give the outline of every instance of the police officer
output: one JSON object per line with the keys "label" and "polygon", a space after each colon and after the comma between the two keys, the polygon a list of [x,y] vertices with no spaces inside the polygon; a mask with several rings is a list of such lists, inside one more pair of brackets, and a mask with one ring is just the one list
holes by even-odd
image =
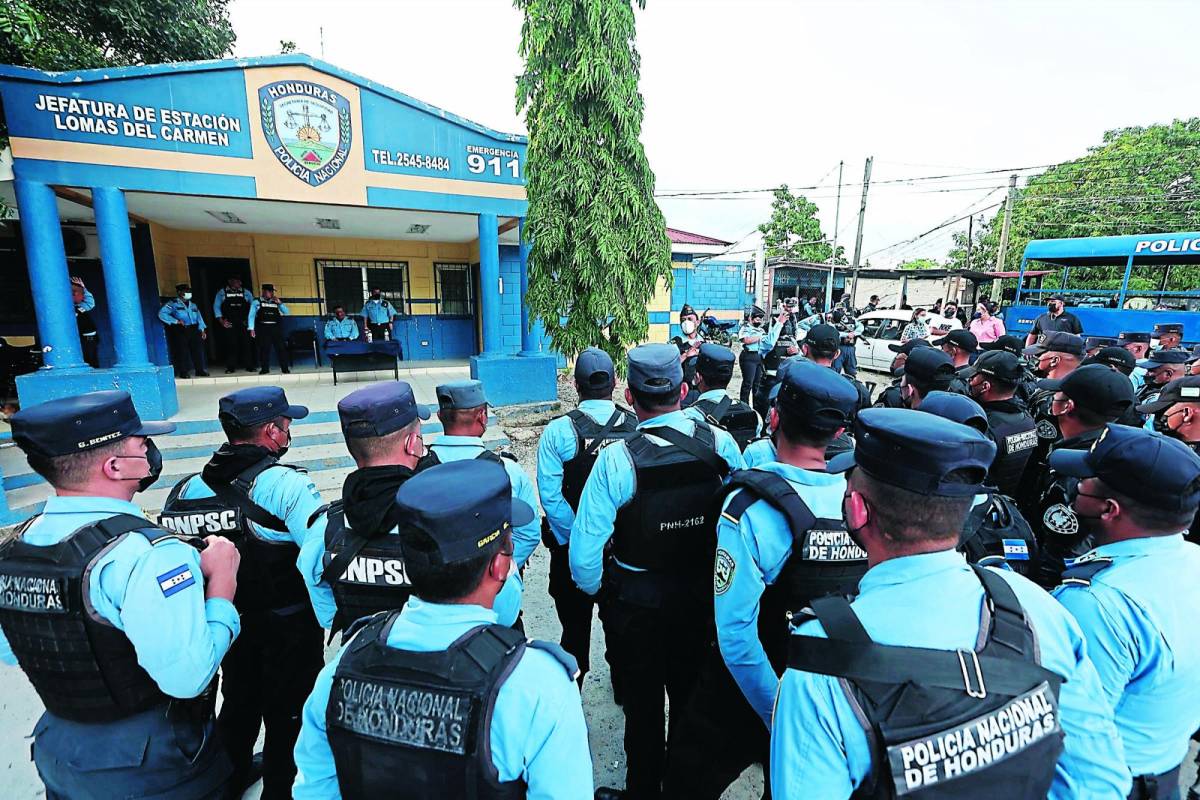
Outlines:
{"label": "police officer", "polygon": [[303,728],[295,750],[299,771],[292,795],[299,800],[337,798],[357,800],[395,796],[430,798],[500,798],[535,797],[591,800],[593,790],[591,761],[574,660],[556,645],[526,640],[523,635],[498,623],[493,606],[514,566],[511,530],[534,521],[533,509],[514,497],[505,471],[492,461],[469,460],[430,467],[403,484],[395,497],[400,542],[414,594],[401,611],[384,612],[364,621],[356,635],[321,672],[303,711]]}
{"label": "police officer", "polygon": [[841,501],[846,486],[842,476],[825,473],[825,448],[852,420],[859,407],[858,393],[839,374],[806,360],[788,364],[769,423],[778,447],[777,462],[733,474],[724,494],[723,510],[717,522],[718,545],[712,574],[718,648],[710,650],[676,736],[670,741],[664,797],[716,799],[752,762],[766,764],[772,708],[788,640],[787,614],[806,606],[815,597],[855,584],[866,568],[866,555],[850,538],[841,519]]}
{"label": "police officer", "polygon": [[903,406],[912,409],[918,408],[923,397],[933,391],[949,391],[956,374],[950,357],[938,348],[918,348],[911,351],[901,370],[900,394]]}
{"label": "police officer", "polygon": [[1183,323],[1160,323],[1154,325],[1153,334],[1153,338],[1157,338],[1158,342],[1157,350],[1170,350],[1183,349],[1181,345],[1184,328]]}
{"label": "police officer", "polygon": [[77,325],[80,338],[81,349],[84,362],[94,368],[99,368],[99,359],[98,354],[99,344],[98,329],[90,313],[96,306],[94,297],[86,287],[81,279],[72,275],[71,280],[72,301],[75,308]]}
{"label": "police officer", "polygon": [[945,336],[933,342],[934,346],[939,348],[950,357],[955,371],[955,375],[949,390],[961,394],[968,395],[967,384],[971,371],[971,362],[973,357],[978,351],[978,341],[976,336],[967,329],[954,329]]}
{"label": "police officer", "polygon": [[243,633],[222,663],[222,707],[217,721],[235,767],[234,787],[243,787],[253,782],[252,753],[261,726],[266,728],[262,765],[264,798],[286,798],[296,770],[291,753],[299,730],[299,710],[323,664],[322,633],[297,563],[301,545],[311,536],[320,536],[325,529],[318,513],[322,501],[307,473],[279,462],[291,443],[291,421],[306,417],[308,408],[289,404],[283,389],[257,385],[221,397],[218,417],[228,441],[215,452],[200,474],[187,477],[176,486],[166,500],[160,523],[181,533],[192,533],[194,527],[218,520],[219,534],[235,540],[241,553],[240,587],[235,603],[242,617]]}
{"label": "police officer", "polygon": [[[1132,374],[1136,367],[1136,361],[1129,351],[1119,346],[1108,346],[1101,349],[1081,362],[1081,366],[1087,366],[1093,364],[1103,365],[1129,378],[1132,386]],[[1115,422],[1134,427],[1142,427],[1146,421],[1146,417],[1139,413],[1135,406],[1131,405]]]}
{"label": "police officer", "polygon": [[882,390],[874,406],[881,407],[899,408],[904,407],[900,389],[903,373],[903,368],[909,356],[915,348],[933,347],[928,340],[923,338],[915,338],[901,344],[892,343],[888,345],[888,349],[895,353],[888,372],[893,376],[892,382]]}
{"label": "police officer", "polygon": [[[1062,380],[1042,380],[1039,385],[1053,394],[1052,401],[1057,426],[1063,437],[1053,445],[1051,453],[1058,450],[1085,450],[1090,448],[1105,430],[1106,424],[1119,418],[1133,403],[1132,390],[1123,376],[1101,365],[1091,365],[1075,370]],[[1087,550],[1084,536],[1071,506],[1071,494],[1075,483],[1070,477],[1054,470],[1047,462],[1028,469],[1035,494],[1025,499],[1023,511],[1037,533],[1042,552],[1037,581],[1049,590],[1057,585],[1064,566],[1064,559],[1078,556]]]}
{"label": "police officer", "polygon": [[[1017,495],[1027,516],[1032,519],[1031,510],[1040,497],[1041,489],[1036,482],[1038,473],[1043,470],[1050,448],[1062,437],[1057,422],[1057,415],[1053,407],[1054,391],[1041,387],[1039,381],[1039,387],[1028,403],[1028,408],[1037,425],[1038,444],[1022,479]],[[1080,366],[1084,351],[1084,342],[1081,337],[1069,333],[1053,332],[1037,343],[1024,348],[1023,354],[1034,363],[1033,373],[1040,379],[1060,380]]]}
{"label": "police officer", "polygon": [[[464,459],[481,459],[500,461],[507,471],[513,488],[514,498],[536,509],[537,499],[533,482],[512,456],[506,453],[497,455],[488,450],[482,439],[488,424],[488,404],[482,382],[475,380],[459,380],[436,386],[438,416],[443,425],[443,435],[430,447],[426,463],[446,463]],[[540,522],[536,520],[516,526],[513,533],[515,552],[513,559],[521,569],[536,548],[540,538]]]}
{"label": "police officer", "polygon": [[232,374],[239,365],[248,372],[254,369],[255,357],[251,345],[248,327],[249,311],[254,298],[250,291],[245,289],[239,276],[228,276],[226,285],[217,292],[213,302],[213,312],[218,325],[218,332],[224,340],[226,365],[225,374]]}
{"label": "police officer", "polygon": [[602,447],[633,432],[637,420],[632,411],[617,407],[611,398],[616,378],[612,359],[605,351],[592,347],[583,351],[575,361],[574,382],[580,401],[577,408],[551,421],[544,430],[538,442],[537,473],[538,495],[545,513],[541,540],[550,553],[549,589],[562,629],[561,646],[576,659],[580,670],[580,682],[590,669],[591,626],[595,603],[594,597],[581,591],[571,579],[568,544],[581,494]]}
{"label": "police officer", "polygon": [[347,318],[344,306],[339,304],[333,307],[334,317],[326,322],[324,329],[324,337],[326,341],[353,341],[358,339],[359,331],[356,322],[352,319]]}
{"label": "police officer", "polygon": [[[837,370],[835,362],[840,357],[840,333],[833,325],[820,324],[808,330],[807,334],[801,343],[801,352],[805,358],[822,366]],[[860,407],[866,407],[870,402],[870,393],[866,385],[847,373],[844,378],[849,381],[860,395]]]}
{"label": "police officer", "polygon": [[1091,536],[1093,548],[1064,574],[1063,583],[1053,594],[1078,621],[1107,702],[1113,707],[1127,767],[1133,776],[1132,799],[1179,798],[1180,765],[1188,753],[1190,736],[1200,725],[1200,635],[1188,610],[1200,606],[1200,587],[1194,578],[1200,570],[1200,548],[1183,538],[1200,505],[1200,456],[1181,443],[1156,433],[1111,424],[1090,450],[1058,450],[1051,455],[1051,468],[1078,481],[1072,504],[1082,529]]}
{"label": "police officer", "polygon": [[268,374],[270,370],[270,354],[273,349],[282,374],[290,374],[290,362],[282,330],[283,316],[291,314],[288,308],[276,295],[273,284],[263,283],[261,296],[254,299],[251,303],[248,315],[248,328],[250,337],[257,342],[260,369],[258,374]]}
{"label": "police officer", "polygon": [[1096,355],[1101,349],[1109,347],[1119,347],[1121,342],[1117,339],[1112,337],[1089,336],[1085,338],[1085,356],[1090,358]]}
{"label": "police officer", "polygon": [[[741,453],[729,433],[686,416],[679,408],[685,389],[677,347],[649,343],[629,351],[627,399],[638,417],[637,436],[603,447],[584,488],[571,532],[569,556],[572,576],[579,588],[593,596],[605,585],[599,600],[610,662],[624,698],[627,797],[658,797],[664,762],[664,688],[677,709],[689,697],[707,644],[711,641],[711,596],[708,589],[715,546],[711,498],[729,472],[743,467]],[[672,732],[679,721],[673,716]]]}
{"label": "police officer", "polygon": [[[852,468],[843,505],[845,525],[872,563],[851,603],[834,596],[811,603],[816,620],[799,625],[790,641],[788,668],[781,681],[773,717],[770,760],[772,793],[777,800],[869,796],[1006,798],[1015,797],[1123,797],[1131,784],[1117,748],[1111,708],[1095,700],[1102,690],[1078,629],[1063,608],[1027,580],[1009,571],[969,566],[955,550],[964,519],[994,457],[994,446],[982,433],[933,415],[898,409],[869,409],[855,421],[857,448],[828,465],[834,473]],[[986,758],[1003,747],[1004,758]]]}
{"label": "police officer", "polygon": [[1032,409],[1032,400],[1037,391],[1036,383],[1038,379],[1033,373],[1024,357],[1024,344],[1018,337],[1007,334],[990,343],[979,343],[980,350],[985,351],[1001,350],[1009,352],[1021,359],[1024,370],[1023,375],[1017,386],[1015,397],[1025,404],[1027,408]]}
{"label": "police officer", "polygon": [[[1147,332],[1121,332],[1118,337],[1119,344],[1132,353],[1137,360],[1145,359],[1150,352],[1151,334]],[[1139,368],[1134,370],[1131,376],[1134,385],[1135,393],[1139,392],[1144,384],[1145,376],[1145,370]]]}
{"label": "police officer", "polygon": [[1016,356],[1002,349],[983,353],[968,374],[967,383],[968,395],[979,403],[986,415],[989,434],[997,446],[997,456],[989,471],[988,482],[1004,494],[1011,496],[1015,495],[1029,459],[1036,449],[1038,440],[1036,423],[1023,404],[1015,398],[1016,387],[1024,372],[1023,366]]}
{"label": "police officer", "polygon": [[232,601],[237,587],[238,553],[230,542],[215,537],[184,539],[151,523],[131,498],[155,482],[162,469],[161,455],[150,437],[174,431],[173,423],[141,421],[126,391],[105,391],[54,400],[25,408],[12,417],[13,437],[35,471],[55,488],[43,510],[0,547],[0,583],[7,587],[0,601],[0,660],[21,666],[47,709],[33,732],[32,756],[49,798],[171,797],[188,800],[223,796],[232,769],[214,732],[214,675],[241,627]]}
{"label": "police officer", "polygon": [[699,347],[704,341],[699,324],[699,316],[693,307],[686,303],[680,308],[679,319],[682,335],[676,337],[672,340],[678,349],[684,375],[684,385],[690,388],[693,381],[699,354]]}
{"label": "police officer", "polygon": [[1082,325],[1076,316],[1070,312],[1065,311],[1065,301],[1063,295],[1053,294],[1047,300],[1047,311],[1038,316],[1035,320],[1031,330],[1026,339],[1026,347],[1043,341],[1054,332],[1064,332],[1079,336],[1083,331]]}
{"label": "police officer", "polygon": [[205,322],[198,307],[192,300],[191,287],[184,282],[176,286],[177,296],[162,306],[158,315],[165,328],[177,378],[187,379],[191,377],[190,372],[194,369],[197,377],[207,377],[202,342],[207,336]]}
{"label": "police officer", "polygon": [[1137,411],[1154,419],[1154,430],[1160,433],[1177,439],[1195,448],[1195,444],[1200,441],[1200,376],[1189,375],[1174,380],[1167,384],[1155,399],[1137,406]]}
{"label": "police officer", "polygon": [[764,419],[767,414],[772,390],[779,382],[778,372],[781,366],[787,359],[800,353],[799,343],[790,335],[782,333],[785,326],[777,324],[773,325],[768,335],[774,343],[763,358],[763,368],[759,383],[753,398],[753,407]]}
{"label": "police officer", "polygon": [[740,392],[740,399],[743,404],[749,403],[757,389],[762,371],[762,353],[771,349],[773,343],[765,324],[765,311],[756,305],[751,307],[747,321],[743,323],[737,335],[743,345],[739,358],[742,381]]}
{"label": "police officer", "polygon": [[743,402],[733,400],[726,391],[733,374],[734,356],[730,348],[707,342],[701,345],[697,363],[695,382],[696,400],[685,409],[685,414],[699,421],[705,421],[730,433],[740,449],[744,449],[757,435],[762,428],[762,419],[752,407]]}
{"label": "police officer", "polygon": [[877,295],[871,295],[868,303],[864,308],[859,310],[860,314],[872,312],[878,309],[880,302],[880,297]]}
{"label": "police officer", "polygon": [[1151,352],[1148,357],[1137,362],[1137,367],[1145,371],[1144,383],[1137,393],[1138,402],[1149,402],[1172,380],[1183,375],[1187,370],[1186,365],[1191,357],[1189,352],[1179,349],[1161,349]]}
{"label": "police officer", "polygon": [[379,286],[371,287],[369,299],[364,303],[363,313],[371,338],[381,341],[394,337],[393,323],[396,314],[394,306],[387,299],[382,297],[382,291]]}

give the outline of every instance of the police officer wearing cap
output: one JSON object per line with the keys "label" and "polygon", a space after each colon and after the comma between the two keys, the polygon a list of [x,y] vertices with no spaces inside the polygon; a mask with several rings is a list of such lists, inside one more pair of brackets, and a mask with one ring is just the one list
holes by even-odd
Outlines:
{"label": "police officer wearing cap", "polygon": [[[1120,332],[1118,338],[1119,344],[1133,354],[1136,360],[1141,360],[1146,358],[1150,351],[1151,341],[1151,334],[1147,332]],[[1141,390],[1145,380],[1145,370],[1137,367],[1131,375],[1131,380],[1134,385],[1135,394]]]}
{"label": "police officer wearing cap", "polygon": [[753,400],[753,408],[764,418],[768,411],[772,389],[778,385],[779,379],[778,375],[781,365],[788,359],[799,354],[800,348],[794,337],[785,331],[788,326],[777,322],[769,331],[768,337],[773,343],[763,356],[762,373]]}
{"label": "police officer wearing cap", "polygon": [[1085,338],[1085,356],[1090,358],[1098,353],[1101,349],[1109,347],[1118,347],[1120,343],[1118,339],[1111,337],[1089,336]]}
{"label": "police officer wearing cap", "polygon": [[866,568],[866,554],[851,540],[840,515],[845,478],[825,472],[825,450],[858,412],[859,394],[840,375],[809,361],[798,360],[787,367],[769,421],[778,448],[777,461],[734,473],[723,493],[723,511],[717,522],[718,545],[713,570],[713,592],[719,650],[710,651],[676,737],[670,741],[665,797],[716,798],[752,763],[767,763],[772,706],[786,657],[788,613],[804,607],[814,598],[855,584]]}
{"label": "police officer wearing cap", "polygon": [[[1102,365],[1130,378],[1132,386],[1132,375],[1136,368],[1136,358],[1127,350],[1119,346],[1109,346],[1101,348],[1081,362],[1081,366],[1096,364]],[[1131,405],[1115,422],[1134,427],[1142,427],[1146,421],[1146,417],[1137,411],[1135,406]]]}
{"label": "police officer wearing cap", "polygon": [[1196,450],[1200,444],[1200,376],[1189,375],[1174,380],[1167,384],[1154,400],[1139,404],[1136,408],[1137,411],[1150,417],[1155,431],[1183,442]]}
{"label": "police officer wearing cap", "polygon": [[[801,343],[801,353],[808,360],[838,372],[837,360],[841,355],[840,333],[833,325],[821,324],[810,329]],[[866,386],[852,375],[845,373],[844,377],[860,395],[860,407],[865,407],[870,404],[870,393]]]}
{"label": "police officer wearing cap", "polygon": [[955,375],[949,390],[964,395],[968,394],[967,381],[971,373],[971,362],[973,357],[978,351],[978,341],[976,336],[967,329],[956,329],[951,331],[945,336],[933,342],[934,346],[938,347],[950,357],[955,371]]}
{"label": "police officer wearing cap", "polygon": [[875,407],[904,408],[900,387],[903,375],[903,368],[909,356],[913,350],[918,348],[933,347],[927,339],[921,338],[914,338],[902,344],[891,343],[887,348],[896,354],[890,364],[889,371],[893,379],[889,386],[884,388],[875,403]]}
{"label": "police officer wearing cap", "polygon": [[1016,388],[1024,373],[1023,366],[1017,357],[1006,351],[996,350],[983,353],[967,373],[967,394],[979,403],[986,415],[989,435],[997,445],[997,456],[989,471],[988,482],[1005,495],[1015,495],[1029,459],[1036,449],[1038,440],[1036,423],[1023,404],[1015,398]]}
{"label": "police officer wearing cap", "polygon": [[1030,332],[1027,336],[1025,344],[1029,346],[1043,341],[1051,334],[1057,332],[1064,332],[1080,336],[1084,331],[1078,318],[1070,312],[1065,311],[1065,305],[1064,296],[1057,294],[1053,294],[1046,299],[1047,310],[1036,318]]}
{"label": "police officer wearing cap", "polygon": [[240,590],[234,601],[242,617],[243,633],[222,663],[222,707],[217,722],[235,766],[235,788],[254,783],[253,749],[261,726],[266,729],[262,762],[264,798],[287,798],[295,771],[292,750],[299,728],[299,710],[323,664],[322,632],[297,562],[301,547],[310,538],[324,534],[320,495],[305,471],[279,462],[292,443],[291,423],[308,415],[306,406],[290,405],[282,388],[256,385],[220,398],[218,418],[227,438],[200,473],[183,479],[167,497],[160,523],[184,534],[201,525],[236,542],[242,557],[239,575]]}
{"label": "police officer wearing cap", "polygon": [[382,341],[392,338],[394,321],[396,314],[395,309],[388,299],[383,297],[381,287],[377,286],[371,288],[369,297],[363,305],[363,314],[370,336],[374,339]]}
{"label": "police officer wearing cap", "polygon": [[283,316],[290,314],[290,309],[276,296],[274,284],[263,283],[261,296],[254,299],[251,303],[248,315],[248,329],[250,337],[257,342],[260,369],[258,374],[268,374],[270,370],[270,354],[273,349],[282,374],[290,374],[290,362],[283,334]]}
{"label": "police officer wearing cap", "polygon": [[[1052,406],[1063,438],[1052,445],[1051,454],[1058,450],[1088,450],[1103,432],[1107,424],[1116,420],[1133,404],[1132,390],[1124,376],[1104,366],[1090,365],[1076,370],[1061,380],[1042,380],[1039,386],[1052,394]],[[1080,556],[1086,549],[1084,534],[1071,507],[1072,478],[1053,469],[1047,462],[1030,466],[1027,472],[1033,493],[1021,499],[1024,514],[1034,527],[1042,550],[1038,574],[1034,579],[1049,590],[1058,584],[1066,559]]]}
{"label": "police officer wearing cap", "polygon": [[672,341],[678,349],[684,375],[684,384],[690,388],[694,377],[700,346],[704,340],[700,327],[699,316],[693,307],[685,303],[681,308],[679,314],[679,320],[682,336],[673,337]]}
{"label": "police officer wearing cap", "polygon": [[1087,642],[1087,651],[1097,670],[1105,697],[1113,708],[1127,766],[1134,778],[1131,799],[1178,798],[1180,765],[1188,752],[1190,735],[1200,727],[1200,632],[1196,628],[1193,610],[1200,606],[1200,587],[1194,578],[1200,571],[1200,548],[1183,539],[1200,505],[1200,457],[1183,443],[1152,432],[1111,424],[1089,450],[1059,450],[1051,455],[1051,468],[1076,480],[1072,504],[1082,529],[1091,537],[1093,548],[1067,571],[1054,595],[1076,619]]}
{"label": "police officer wearing cap", "polygon": [[1184,331],[1184,327],[1182,323],[1160,323],[1154,326],[1153,333],[1153,337],[1158,340],[1157,350],[1170,350],[1183,349],[1181,344]]}
{"label": "police officer wearing cap", "polygon": [[165,328],[177,378],[190,379],[193,368],[197,377],[207,377],[202,341],[206,339],[206,325],[199,308],[192,300],[191,286],[182,282],[176,286],[177,296],[163,305],[158,316]]}
{"label": "police officer wearing cap", "polygon": [[593,792],[592,767],[574,660],[555,644],[532,641],[498,622],[494,604],[514,567],[512,529],[535,521],[532,508],[514,498],[506,471],[494,462],[471,459],[430,467],[403,484],[395,497],[400,542],[414,594],[401,610],[380,613],[358,625],[354,637],[321,672],[303,711],[303,729],[295,750],[299,771],[292,795],[298,800],[337,798],[360,800],[397,796],[420,798],[556,798],[590,800]]}
{"label": "police officer wearing cap", "polygon": [[574,366],[574,382],[580,401],[577,408],[551,421],[544,430],[538,442],[537,471],[538,494],[544,511],[542,541],[550,553],[549,589],[562,629],[561,646],[576,659],[580,670],[580,682],[590,669],[590,647],[595,598],[577,587],[571,577],[568,545],[581,493],[603,446],[633,433],[637,420],[632,410],[618,407],[611,399],[616,377],[613,361],[605,351],[591,346],[579,354]]}
{"label": "police officer wearing cap", "polygon": [[[677,709],[687,701],[711,636],[711,574],[715,544],[712,498],[730,471],[743,468],[742,456],[733,438],[727,432],[684,415],[679,406],[685,389],[677,348],[663,344],[646,344],[629,351],[627,399],[639,419],[636,435],[603,448],[583,490],[571,533],[569,555],[572,576],[579,588],[592,596],[600,592],[600,609],[612,670],[623,695],[625,718],[626,786],[629,797],[658,797],[664,762],[664,689]],[[604,788],[602,797],[620,796]],[[678,724],[678,716],[673,716],[672,732]]]}
{"label": "police officer wearing cap", "polygon": [[229,276],[226,285],[217,292],[213,302],[213,311],[223,343],[226,367],[225,374],[234,373],[238,365],[249,372],[254,369],[255,358],[250,340],[248,326],[249,310],[254,298],[250,291],[244,288],[240,276]]}
{"label": "police officer wearing cap", "polygon": [[742,380],[739,398],[743,404],[749,403],[754,396],[762,373],[762,354],[769,351],[775,345],[765,322],[765,311],[756,305],[751,307],[747,319],[738,330],[737,337],[742,343],[742,349],[738,361],[741,372]]}
{"label": "police officer wearing cap", "polygon": [[694,393],[695,399],[685,410],[685,414],[700,421],[705,421],[730,433],[740,448],[744,449],[757,435],[762,428],[762,419],[752,407],[741,401],[736,401],[727,394],[727,387],[732,378],[735,358],[731,350],[723,346],[707,342],[701,345],[697,365]]}
{"label": "police officer wearing cap", "polygon": [[1177,349],[1173,350],[1161,349],[1151,352],[1148,357],[1137,362],[1137,367],[1145,371],[1144,384],[1136,394],[1139,403],[1151,402],[1167,383],[1184,374],[1187,370],[1186,366],[1191,356],[1187,351]]}
{"label": "police officer wearing cap", "polygon": [[[994,445],[982,433],[930,414],[898,409],[869,409],[855,421],[857,448],[828,465],[835,473],[852,468],[842,509],[848,530],[868,555],[870,565],[852,602],[835,596],[812,601],[813,617],[794,630],[773,716],[771,747],[771,789],[776,800],[870,796],[1006,798],[1021,797],[1124,797],[1131,785],[1116,743],[1111,707],[1095,701],[1102,689],[1076,623],[1051,597],[1012,571],[969,566],[956,549],[964,519],[994,457]],[[989,758],[1002,740],[1004,759]]]}
{"label": "police officer wearing cap", "polygon": [[1024,358],[1024,345],[1021,339],[1015,336],[1007,334],[990,343],[980,343],[979,348],[984,352],[999,350],[1009,352],[1021,359],[1024,373],[1017,386],[1015,397],[1031,409],[1033,397],[1037,390],[1036,384],[1037,378]]}
{"label": "police officer wearing cap", "polygon": [[11,418],[13,438],[35,471],[55,488],[43,509],[0,547],[0,629],[0,660],[21,666],[47,709],[33,730],[32,756],[49,798],[171,797],[186,800],[223,796],[232,770],[213,728],[216,669],[242,627],[232,601],[237,587],[238,553],[230,542],[214,537],[181,537],[150,522],[132,498],[155,482],[162,470],[162,458],[151,437],[175,430],[173,423],[141,421],[127,392],[105,391],[54,400],[25,408]]}
{"label": "police officer wearing cap", "polygon": [[923,397],[933,391],[948,391],[956,375],[951,358],[939,348],[917,348],[911,351],[901,370],[900,394],[902,403],[905,408],[915,409],[919,406]]}
{"label": "police officer wearing cap", "polygon": [[[1034,363],[1033,374],[1040,379],[1058,380],[1064,378],[1077,368],[1083,360],[1084,342],[1081,337],[1069,333],[1053,332],[1040,341],[1024,348],[1023,354]],[[1030,461],[1035,465],[1044,465],[1050,449],[1061,437],[1057,422],[1057,417],[1052,406],[1055,392],[1039,387],[1028,403],[1029,411],[1037,424],[1038,445]],[[1032,483],[1034,470],[1027,470],[1018,493],[1022,497],[1035,497],[1039,489]]]}

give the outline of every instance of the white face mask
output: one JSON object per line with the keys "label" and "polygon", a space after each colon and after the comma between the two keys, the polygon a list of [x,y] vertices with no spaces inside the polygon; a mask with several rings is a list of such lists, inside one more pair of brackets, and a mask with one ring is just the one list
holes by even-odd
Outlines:
{"label": "white face mask", "polygon": [[692,320],[686,320],[681,323],[682,331],[689,336],[696,331],[696,322]]}
{"label": "white face mask", "polygon": [[191,300],[193,296],[191,292],[184,292],[181,297],[185,300]]}

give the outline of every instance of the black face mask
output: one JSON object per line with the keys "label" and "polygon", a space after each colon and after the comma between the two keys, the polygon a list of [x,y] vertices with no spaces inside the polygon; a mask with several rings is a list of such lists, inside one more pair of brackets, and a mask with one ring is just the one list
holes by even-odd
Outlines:
{"label": "black face mask", "polygon": [[289,429],[285,431],[287,438],[285,444],[276,451],[275,456],[278,458],[282,458],[289,449],[292,441],[292,435]]}
{"label": "black face mask", "polygon": [[[149,490],[162,474],[163,468],[163,457],[153,440],[147,437],[145,441],[147,450],[144,456],[148,467],[148,474],[138,479],[137,493]],[[137,458],[137,456],[121,456],[118,458]]]}

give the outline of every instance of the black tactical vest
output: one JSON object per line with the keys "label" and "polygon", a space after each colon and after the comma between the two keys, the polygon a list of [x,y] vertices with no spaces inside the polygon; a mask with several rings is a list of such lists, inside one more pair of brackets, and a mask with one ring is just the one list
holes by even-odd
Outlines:
{"label": "black tactical vest", "polygon": [[[770,351],[765,354],[763,358],[763,367],[767,374],[774,376],[783,360],[788,357],[788,347],[781,344],[777,341]],[[784,334],[781,333],[781,339]]]}
{"label": "black tactical vest", "polygon": [[1040,550],[1032,529],[1011,498],[999,493],[991,493],[987,501],[973,507],[965,520],[957,550],[963,554],[969,562],[986,566],[997,566],[1004,563],[1021,575],[1032,578],[1040,556]]}
{"label": "black tactical vest", "polygon": [[[124,633],[94,611],[89,598],[89,576],[94,563],[117,541],[128,535],[141,535],[151,544],[174,535],[141,517],[121,514],[82,527],[55,545],[40,546],[28,544],[19,536],[0,545],[0,625],[20,665],[50,713],[61,718],[79,722],[96,723],[116,721],[171,701],[139,663],[133,646]],[[165,592],[179,590],[201,579],[184,565],[177,570],[158,578]]]}
{"label": "black tactical vest", "polygon": [[728,432],[742,451],[759,433],[759,417],[752,407],[726,395],[718,403],[711,400],[699,400],[692,406],[703,413],[706,421]]}
{"label": "black tactical vest", "polygon": [[1063,678],[1039,665],[1035,637],[1017,598],[1005,580],[983,568],[974,567],[987,595],[978,648],[954,651],[883,645],[874,643],[847,601],[837,596],[816,600],[811,607],[830,638],[793,635],[789,643],[788,668],[843,678],[848,699],[865,728],[872,748],[872,771],[851,798],[911,798],[933,800],[968,797],[979,800],[1045,797],[1052,783],[1064,736],[1059,718],[1058,695]]}
{"label": "black tactical vest", "polygon": [[[221,305],[221,316],[235,324],[244,325],[248,322],[249,303],[246,299],[243,291],[232,293],[227,289]],[[260,308],[256,320],[263,321],[264,301],[260,301]]]}
{"label": "black tactical vest", "polygon": [[[1072,506],[1073,491],[1079,479],[1059,474],[1045,465],[1037,476],[1039,495],[1031,516],[1027,517],[1034,529],[1040,549],[1036,572],[1030,577],[1045,589],[1051,590],[1058,585],[1067,562],[1084,554],[1091,549],[1090,538],[1081,527]],[[1104,429],[1090,431],[1062,440],[1054,449],[1086,450],[1090,448]]]}
{"label": "black tactical vest", "polygon": [[984,409],[986,414],[990,433],[997,446],[997,454],[989,471],[989,483],[995,486],[1003,494],[1012,495],[1016,493],[1027,463],[1037,448],[1038,442],[1037,424],[1019,403],[1012,400],[1004,400],[987,404]]}
{"label": "black tactical vest", "polygon": [[878,408],[906,408],[900,390],[899,382],[897,381],[884,388],[881,392],[873,407]]}
{"label": "black tactical vest", "polygon": [[[517,463],[516,457],[509,453],[505,452],[496,453],[485,448],[475,459],[480,460],[492,461],[503,465],[503,459]],[[416,471],[420,471],[429,467],[439,465],[443,463],[437,455],[433,447],[429,447],[424,455],[419,461]]]}
{"label": "black tactical vest", "polygon": [[618,408],[604,425],[599,424],[587,414],[578,409],[574,409],[567,413],[576,437],[575,457],[563,462],[562,495],[573,511],[577,511],[583,489],[597,459],[600,448],[608,441],[628,438],[636,429],[636,418],[632,412]]}
{"label": "black tactical vest", "polygon": [[230,485],[209,487],[218,495],[193,499],[179,499],[182,488],[190,479],[202,480],[199,474],[186,477],[175,486],[167,498],[159,522],[161,526],[184,536],[218,535],[235,542],[241,556],[234,604],[240,613],[261,613],[273,610],[289,610],[300,604],[311,603],[303,580],[296,566],[299,549],[293,542],[266,541],[254,533],[250,521],[274,531],[287,532],[287,523],[251,501],[250,492],[256,477],[271,466],[293,467],[279,463],[272,457],[267,457],[240,473]]}
{"label": "black tactical vest", "polygon": [[86,311],[76,308],[76,317],[78,332],[81,336],[95,336],[97,333],[97,327],[90,313]]}
{"label": "black tactical vest", "polygon": [[355,621],[381,612],[402,609],[412,591],[402,554],[400,537],[388,531],[354,531],[346,524],[343,502],[339,500],[330,505],[327,511],[323,579],[331,588],[337,608],[331,629],[331,634],[345,629]]}
{"label": "black tactical vest", "polygon": [[[715,450],[715,440],[712,429],[706,423],[696,422],[694,434],[690,437],[665,425],[637,433],[625,443],[636,472],[634,498],[617,512],[612,539],[612,553],[623,564],[653,573],[686,577],[702,577],[710,568],[715,547],[714,496],[728,471],[727,463]],[[661,447],[647,439],[647,432],[670,443]]]}
{"label": "black tactical vest", "polygon": [[506,800],[526,797],[526,787],[522,781],[501,782],[491,756],[491,719],[498,691],[524,654],[526,643],[523,634],[499,625],[480,626],[469,631],[443,651],[415,652],[387,646],[387,636],[398,613],[376,616],[350,641],[334,675],[326,712],[328,739],[336,768],[341,796],[347,800],[377,800],[381,798]]}
{"label": "black tactical vest", "polygon": [[264,298],[259,298],[259,306],[256,313],[256,325],[274,325],[279,323],[282,319],[282,313],[280,309],[280,302],[276,299],[268,300]]}
{"label": "black tactical vest", "polygon": [[[763,470],[751,469],[734,472],[721,494],[722,498],[737,492],[721,514],[737,524],[747,509],[759,499],[766,501],[787,519],[792,539],[791,552],[775,581],[766,587],[761,598],[758,619],[759,638],[772,665],[778,674],[782,674],[786,661],[790,613],[809,606],[813,599],[836,592],[853,593],[857,591],[858,582],[867,569],[867,554],[851,538],[842,519],[816,518],[804,500],[782,476]],[[727,590],[732,562],[722,563],[722,551],[718,550],[714,574],[714,593],[720,593],[723,585]]]}

